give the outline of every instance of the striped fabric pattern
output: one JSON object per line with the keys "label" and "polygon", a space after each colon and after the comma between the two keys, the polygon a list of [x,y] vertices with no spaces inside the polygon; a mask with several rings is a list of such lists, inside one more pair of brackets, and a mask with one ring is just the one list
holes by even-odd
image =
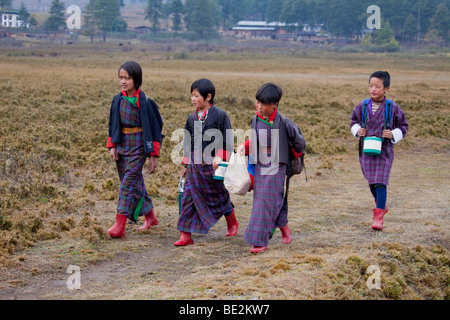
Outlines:
{"label": "striped fabric pattern", "polygon": [[[223,215],[227,215],[232,213],[233,207],[228,190],[224,186],[222,181],[213,179],[213,173],[212,165],[201,164],[189,164],[186,176],[185,188],[181,200],[181,204],[182,208],[180,214],[177,229],[184,232],[206,234],[209,230]],[[193,163],[193,152],[191,156],[192,163]]]}

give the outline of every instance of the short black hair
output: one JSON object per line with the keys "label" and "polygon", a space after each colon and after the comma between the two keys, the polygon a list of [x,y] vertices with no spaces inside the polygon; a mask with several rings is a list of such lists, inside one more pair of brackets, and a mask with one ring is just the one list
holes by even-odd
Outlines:
{"label": "short black hair", "polygon": [[142,84],[142,71],[141,67],[137,62],[131,61],[127,61],[119,67],[118,72],[119,74],[121,69],[125,70],[133,80],[134,81],[134,85],[136,90],[140,88]]}
{"label": "short black hair", "polygon": [[266,83],[261,86],[258,90],[256,94],[256,100],[264,104],[273,104],[277,103],[281,100],[282,96],[282,88],[272,83]]}
{"label": "short black hair", "polygon": [[370,80],[375,77],[375,78],[379,78],[379,79],[383,80],[383,84],[385,88],[388,87],[390,87],[390,74],[386,71],[377,71],[373,73],[372,74],[369,79],[369,84],[370,82]]}
{"label": "short black hair", "polygon": [[191,85],[191,94],[195,88],[206,101],[208,94],[211,94],[211,97],[210,104],[214,104],[215,90],[215,88],[211,80],[204,78],[197,80]]}

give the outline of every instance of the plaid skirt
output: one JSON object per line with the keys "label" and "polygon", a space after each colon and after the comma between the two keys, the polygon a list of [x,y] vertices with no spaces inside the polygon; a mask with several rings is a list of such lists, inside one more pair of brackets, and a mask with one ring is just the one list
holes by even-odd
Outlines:
{"label": "plaid skirt", "polygon": [[206,234],[213,225],[224,215],[228,215],[232,213],[233,207],[228,190],[224,186],[223,181],[213,179],[213,170],[211,165],[195,164],[190,164],[188,167],[184,191],[181,200],[181,210],[177,227],[178,230],[184,232]]}
{"label": "plaid skirt", "polygon": [[137,216],[141,216],[147,214],[153,209],[153,203],[146,190],[142,170],[146,160],[145,155],[137,155],[129,156],[119,155],[119,159],[116,162],[118,172],[121,183],[119,194],[119,199],[117,209],[118,214],[126,215],[131,221],[136,222],[135,211],[142,197],[143,200],[143,205]]}
{"label": "plaid skirt", "polygon": [[278,228],[286,226],[288,222],[287,216],[288,214],[288,205],[285,199],[285,185],[287,165],[280,163],[277,173],[273,175],[262,175],[260,170],[271,166],[269,165],[263,165],[258,162],[255,167],[254,188],[253,205],[250,219],[246,230],[244,234],[244,238],[247,243],[256,246],[267,246],[274,227]]}

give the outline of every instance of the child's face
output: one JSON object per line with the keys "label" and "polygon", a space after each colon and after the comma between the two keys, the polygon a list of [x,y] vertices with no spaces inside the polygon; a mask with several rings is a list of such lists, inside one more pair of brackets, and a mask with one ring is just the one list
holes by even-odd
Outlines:
{"label": "child's face", "polygon": [[278,105],[277,103],[273,104],[264,104],[257,100],[255,102],[255,106],[258,114],[265,118],[269,117],[273,112]]}
{"label": "child's face", "polygon": [[376,101],[380,101],[384,99],[384,95],[389,91],[389,87],[384,87],[383,80],[379,78],[374,77],[370,79],[369,88],[369,92],[371,96],[372,99]]}
{"label": "child's face", "polygon": [[210,104],[211,94],[208,94],[207,98],[206,99],[201,95],[197,89],[194,89],[191,93],[191,101],[194,107],[201,110],[205,110],[210,107]]}
{"label": "child's face", "polygon": [[126,91],[128,94],[132,93],[132,94],[136,91],[133,78],[129,76],[128,72],[123,69],[120,69],[119,74],[119,81],[122,88],[122,90]]}

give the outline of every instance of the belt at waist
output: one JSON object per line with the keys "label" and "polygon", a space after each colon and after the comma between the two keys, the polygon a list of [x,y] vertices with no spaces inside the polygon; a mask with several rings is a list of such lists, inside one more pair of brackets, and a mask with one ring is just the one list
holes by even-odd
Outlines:
{"label": "belt at waist", "polygon": [[134,127],[130,128],[124,127],[120,129],[123,134],[129,134],[141,132],[143,131],[141,127]]}

